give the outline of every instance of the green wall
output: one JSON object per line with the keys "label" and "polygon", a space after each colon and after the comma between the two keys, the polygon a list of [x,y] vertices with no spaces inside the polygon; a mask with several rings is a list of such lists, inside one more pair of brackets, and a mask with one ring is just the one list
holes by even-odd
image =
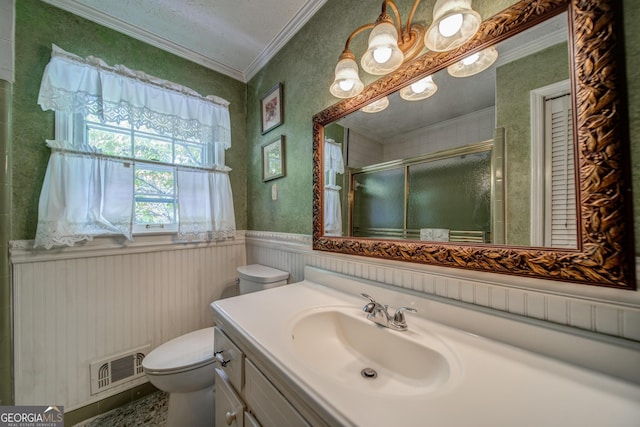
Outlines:
{"label": "green wall", "polygon": [[99,57],[111,65],[122,64],[132,69],[146,72],[157,77],[178,83],[191,88],[203,95],[216,95],[230,101],[232,136],[232,148],[226,152],[227,163],[233,170],[230,174],[238,229],[246,229],[246,141],[245,137],[246,97],[246,85],[238,81],[114,31],[36,0],[18,0],[16,4],[16,49],[14,94],[13,99],[13,198],[12,239],[34,239],[36,229],[38,200],[50,151],[45,145],[45,139],[54,139],[54,113],[50,111],[43,112],[36,102],[43,71],[50,58],[52,42],[67,51],[83,57],[91,55]]}
{"label": "green wall", "polygon": [[[380,10],[380,2],[364,3],[360,0],[329,0],[316,14],[248,84],[248,112],[247,121],[248,171],[247,179],[248,219],[249,229],[308,234],[312,233],[312,115],[339,101],[329,93],[329,87],[333,80],[333,72],[339,56],[350,33],[359,26],[374,21]],[[286,135],[286,176],[275,181],[262,182],[260,172],[260,145],[280,134]],[[260,133],[259,99],[278,81],[284,84],[285,120],[283,125],[264,135]],[[473,5],[483,18],[489,17],[513,4],[515,0],[474,0]],[[413,22],[427,25],[431,22],[434,0],[427,0],[420,3]],[[355,37],[350,47],[359,60],[364,51],[368,32]],[[397,2],[403,19],[407,18],[412,2]],[[271,201],[271,186],[274,182],[278,185],[279,197],[277,201]],[[375,78],[361,71],[361,78],[365,84],[373,82]]]}
{"label": "green wall", "polygon": [[[233,169],[230,175],[238,230],[247,228],[246,159],[246,84],[54,7],[37,0],[17,0],[15,4],[15,81],[13,85],[0,81],[0,111],[2,117],[10,117],[9,126],[0,126],[3,133],[10,132],[7,154],[8,164],[12,166],[11,175],[2,177],[3,199],[11,200],[10,214],[2,211],[2,241],[7,254],[7,240],[34,239],[36,230],[38,201],[50,151],[45,145],[45,139],[54,139],[54,115],[52,111],[43,112],[36,102],[43,71],[50,58],[52,43],[82,57],[93,55],[101,58],[111,65],[120,64],[191,88],[204,95],[216,95],[229,101],[232,132],[232,147],[226,153],[227,165]],[[11,360],[10,285],[6,254],[1,268],[0,297],[0,401],[5,406],[12,402]],[[12,187],[12,194],[5,194]],[[6,200],[2,206],[10,206]]]}
{"label": "green wall", "polygon": [[640,50],[638,46],[640,42],[640,27],[638,23],[640,16],[640,2],[636,0],[623,0],[623,14],[626,74],[628,114],[630,124],[629,128],[631,147],[632,181],[633,186],[634,236],[636,244],[636,256],[640,255],[640,130]]}
{"label": "green wall", "polygon": [[[359,26],[374,20],[379,10],[378,2],[374,2],[365,8],[360,0],[328,0],[324,6],[260,72],[248,82],[247,144],[248,148],[248,162],[247,189],[249,229],[312,234],[312,160],[312,116],[340,100],[331,96],[328,89],[333,79],[333,70],[350,32]],[[640,188],[640,51],[635,47],[640,41],[640,26],[634,24],[640,19],[640,1],[624,0],[622,4],[625,24],[624,31],[634,188]],[[262,183],[260,172],[260,145],[279,133],[287,136],[287,175],[279,180]],[[284,83],[285,99],[285,121],[283,125],[265,135],[260,134],[259,99],[277,82]],[[473,6],[485,19],[513,4],[516,0],[473,0]],[[431,12],[434,1],[427,0],[420,3],[414,22],[427,24],[431,23]],[[360,59],[367,33],[356,36],[350,50]],[[640,224],[640,198],[635,191],[634,224]],[[280,200],[271,201],[271,183],[279,184]],[[408,2],[398,2],[403,17],[407,17]],[[361,79],[367,84],[373,81],[373,77],[361,72]],[[635,227],[636,240],[640,239],[640,227]],[[520,182],[519,187],[527,184]]]}
{"label": "green wall", "polygon": [[569,78],[568,47],[565,42],[520,59],[506,64],[496,69],[496,127],[503,127],[506,132],[506,202],[506,243],[510,245],[519,245],[526,246],[530,244],[530,222],[531,168],[530,95],[530,91]]}
{"label": "green wall", "polygon": [[8,239],[11,231],[11,197],[12,181],[10,169],[11,161],[10,153],[11,147],[11,105],[13,86],[11,82],[4,80],[0,80],[0,154],[4,157],[0,159],[0,233],[1,238],[0,247],[3,254],[0,258],[0,406],[12,404],[12,374],[11,353],[12,331],[11,327],[12,321],[10,271],[8,255],[9,251]]}

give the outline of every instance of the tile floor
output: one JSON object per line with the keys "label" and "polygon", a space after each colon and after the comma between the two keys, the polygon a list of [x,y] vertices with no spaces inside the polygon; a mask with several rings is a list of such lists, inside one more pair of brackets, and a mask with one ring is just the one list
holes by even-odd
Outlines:
{"label": "tile floor", "polygon": [[166,427],[166,421],[168,402],[168,394],[163,392],[156,392],[129,404],[106,413],[74,425],[77,427],[131,427],[135,426],[162,427]]}

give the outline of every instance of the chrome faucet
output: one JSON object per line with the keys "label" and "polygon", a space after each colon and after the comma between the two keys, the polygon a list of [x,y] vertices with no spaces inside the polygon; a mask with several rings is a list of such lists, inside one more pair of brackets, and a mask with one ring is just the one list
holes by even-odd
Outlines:
{"label": "chrome faucet", "polygon": [[404,331],[409,329],[404,315],[404,311],[417,312],[415,309],[407,307],[401,307],[396,310],[393,316],[390,315],[388,311],[389,305],[381,305],[380,303],[376,302],[374,298],[364,293],[360,294],[371,301],[363,307],[363,311],[368,312],[367,318],[375,323],[388,328],[400,331]]}

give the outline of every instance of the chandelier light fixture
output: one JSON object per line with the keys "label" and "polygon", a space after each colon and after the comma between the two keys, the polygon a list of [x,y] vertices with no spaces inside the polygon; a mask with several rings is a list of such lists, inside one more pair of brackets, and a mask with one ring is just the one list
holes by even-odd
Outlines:
{"label": "chandelier light fixture", "polygon": [[[416,57],[426,47],[434,51],[444,51],[454,49],[470,39],[478,30],[480,23],[480,15],[471,8],[471,0],[437,0],[434,7],[432,26],[427,29],[423,26],[412,22],[420,0],[414,1],[405,26],[403,26],[398,8],[394,0],[383,0],[380,14],[374,23],[365,24],[352,32],[347,39],[344,49],[335,68],[335,78],[329,89],[333,96],[340,98],[351,98],[361,93],[364,87],[359,75],[359,70],[355,55],[350,51],[349,46],[353,38],[363,31],[370,30],[367,50],[362,56],[360,65],[368,73],[374,75],[385,75],[399,68],[403,63]],[[388,7],[392,14],[386,11]],[[435,91],[425,97],[432,95]]]}
{"label": "chandelier light fixture", "polygon": [[[368,47],[361,60],[361,66],[367,73],[375,75],[384,75],[397,69],[404,62],[414,58],[424,49],[424,36],[426,29],[423,25],[412,24],[414,15],[420,0],[415,0],[405,26],[402,25],[401,17],[397,6],[393,0],[383,0],[381,12],[375,22],[361,26],[352,32],[348,38],[335,70],[335,78],[330,90],[333,95],[340,98],[350,98],[360,93],[364,87],[359,77],[359,71],[355,56],[349,49],[350,42],[355,36],[364,31],[370,30],[368,42]],[[391,10],[393,17],[387,11],[387,7]]]}

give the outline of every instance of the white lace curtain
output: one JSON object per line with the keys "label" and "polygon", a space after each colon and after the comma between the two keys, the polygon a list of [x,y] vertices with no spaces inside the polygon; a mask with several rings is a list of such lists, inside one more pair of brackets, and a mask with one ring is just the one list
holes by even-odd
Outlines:
{"label": "white lace curtain", "polygon": [[324,202],[324,235],[338,236],[342,235],[342,216],[340,198],[340,193],[341,187],[336,184],[336,173],[344,174],[344,167],[341,146],[332,139],[326,138],[324,148],[324,165],[325,179]]}
{"label": "white lace curtain", "polygon": [[[42,109],[68,113],[93,114],[108,122],[128,121],[136,127],[140,126],[183,139],[196,139],[208,145],[214,152],[216,144],[230,148],[230,121],[227,101],[216,97],[203,97],[188,88],[158,79],[122,66],[111,67],[99,59],[91,57],[84,59],[66,52],[54,45],[51,60],[47,66],[42,81],[38,101]],[[52,151],[40,197],[35,246],[50,248],[57,245],[71,245],[83,240],[89,240],[95,235],[117,233],[131,240],[134,210],[134,159],[120,159],[102,155],[81,141],[75,141],[46,141]],[[231,189],[228,174],[229,168],[217,166],[214,170],[184,170],[176,165],[178,172],[179,237],[188,240],[200,240],[232,237],[236,232]],[[203,166],[214,167],[212,158]]]}
{"label": "white lace curtain", "polygon": [[36,236],[36,246],[42,246],[48,249],[56,245],[72,246],[81,240],[90,240],[92,236],[110,233],[121,234],[131,241],[132,233],[133,191],[133,169],[129,164],[119,160],[102,158],[89,155],[67,153],[63,150],[68,147],[64,141],[47,141],[48,146],[52,149],[40,197],[38,222]]}
{"label": "white lace curtain", "polygon": [[187,240],[202,240],[227,238],[233,236],[235,232],[235,220],[231,189],[228,174],[189,170],[180,170],[177,177],[178,185],[178,206],[180,219],[178,237]]}
{"label": "white lace curtain", "polygon": [[63,50],[53,44],[51,60],[46,67],[41,84],[38,101],[43,110],[52,110],[68,113],[94,114],[110,122],[128,121],[136,127],[144,126],[161,134],[170,135],[182,139],[195,139],[208,144],[221,143],[225,149],[231,147],[228,102],[221,98],[213,96],[203,97],[196,92],[186,87],[150,76],[142,72],[131,70],[121,65],[109,66],[103,60],[90,56],[84,59]]}

